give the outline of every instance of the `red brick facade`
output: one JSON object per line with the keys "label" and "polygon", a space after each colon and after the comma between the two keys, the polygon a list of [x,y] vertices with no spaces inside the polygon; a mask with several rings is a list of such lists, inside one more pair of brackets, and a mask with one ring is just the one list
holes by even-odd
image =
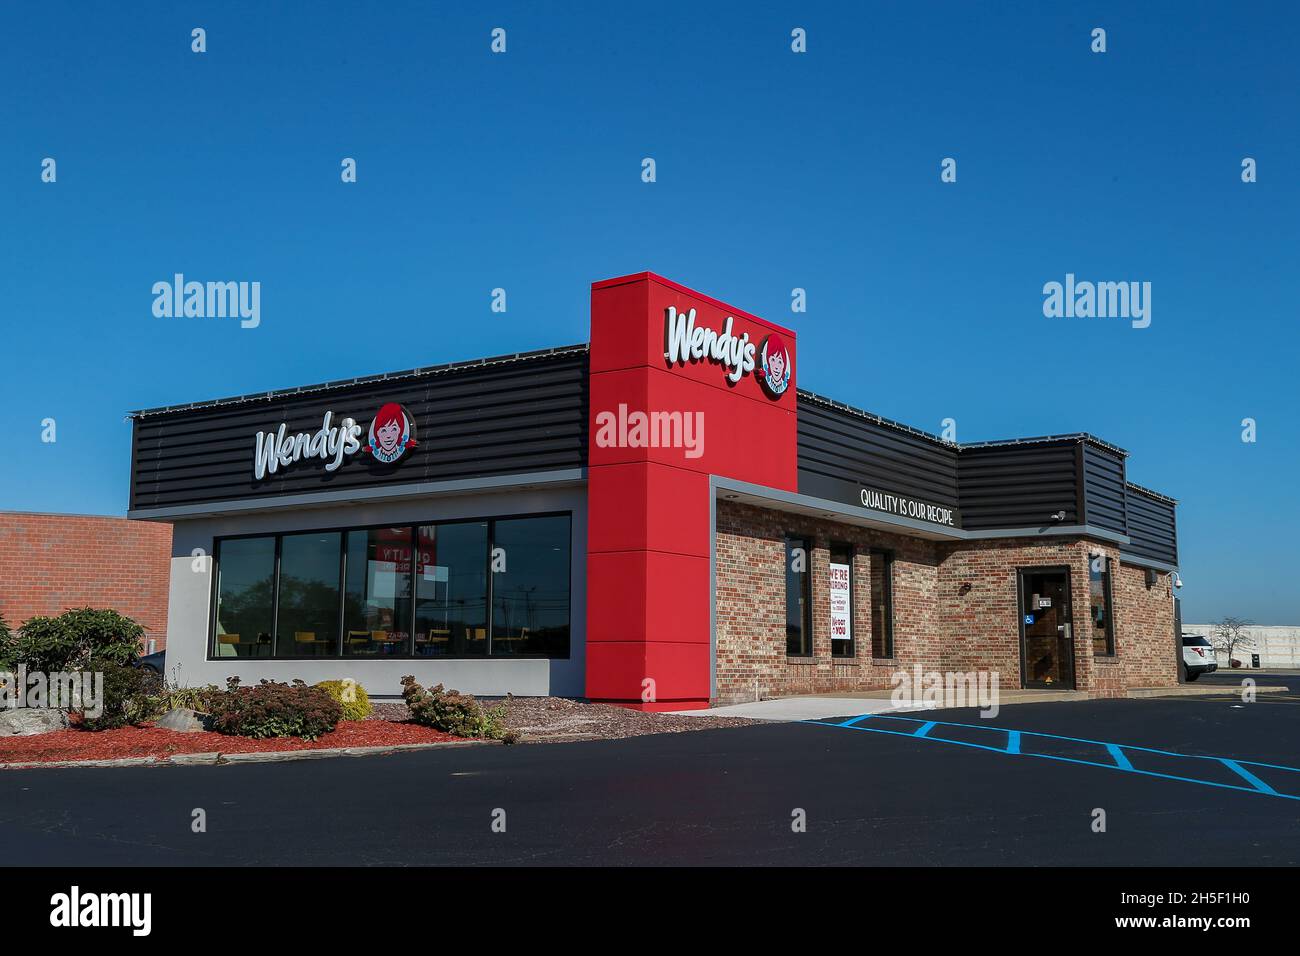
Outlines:
{"label": "red brick facade", "polygon": [[[893,673],[920,664],[924,671],[998,671],[1001,687],[1021,687],[1017,568],[1065,565],[1071,570],[1076,686],[1094,696],[1121,696],[1128,687],[1177,684],[1170,575],[1162,573],[1148,590],[1143,569],[1120,563],[1115,545],[1071,537],[942,543],[721,501],[718,505],[716,528],[716,703],[729,703],[794,694],[842,692],[890,688]],[[784,538],[788,533],[810,538],[813,654],[809,659],[786,656]],[[854,658],[832,657],[829,624],[828,564],[831,544],[853,546],[852,567]],[[871,548],[893,552],[893,658],[872,658]],[[1089,555],[1105,553],[1110,563],[1116,656],[1095,657],[1089,613]]]}
{"label": "red brick facade", "polygon": [[146,630],[146,641],[155,639],[159,651],[165,647],[172,533],[171,524],[138,521],[109,517],[0,512],[0,613],[11,628],[36,615],[56,615],[72,607],[111,608],[139,622]]}

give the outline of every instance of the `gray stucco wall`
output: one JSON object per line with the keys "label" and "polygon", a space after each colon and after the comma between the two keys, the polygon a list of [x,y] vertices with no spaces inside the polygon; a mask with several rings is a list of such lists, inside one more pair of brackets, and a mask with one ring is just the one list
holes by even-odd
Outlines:
{"label": "gray stucco wall", "polygon": [[[374,697],[399,696],[401,676],[412,673],[426,687],[438,683],[475,695],[582,696],[585,687],[586,551],[587,532],[585,487],[465,495],[307,509],[288,509],[251,514],[179,521],[174,524],[168,619],[167,676],[186,686],[221,685],[232,675],[247,683],[265,678],[284,681],[300,678],[307,682],[352,677]],[[260,661],[228,658],[207,661],[209,623],[214,565],[211,555],[215,538],[230,535],[282,532],[337,527],[412,523],[557,511],[572,512],[570,657],[566,660],[347,660]]]}

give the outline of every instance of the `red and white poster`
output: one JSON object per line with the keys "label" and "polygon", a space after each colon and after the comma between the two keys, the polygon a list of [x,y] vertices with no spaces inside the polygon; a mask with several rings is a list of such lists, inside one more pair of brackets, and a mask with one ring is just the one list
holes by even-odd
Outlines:
{"label": "red and white poster", "polygon": [[829,588],[831,636],[832,640],[851,640],[850,565],[831,563],[829,567]]}

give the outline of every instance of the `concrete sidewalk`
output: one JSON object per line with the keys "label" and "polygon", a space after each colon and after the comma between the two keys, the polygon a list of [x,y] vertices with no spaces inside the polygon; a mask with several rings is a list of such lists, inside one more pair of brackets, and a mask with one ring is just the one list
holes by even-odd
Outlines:
{"label": "concrete sidewalk", "polygon": [[[892,689],[857,693],[796,696],[702,709],[673,712],[686,716],[738,717],[779,722],[823,719],[831,717],[890,712],[903,713],[939,709],[918,700],[898,707],[892,701]],[[1132,688],[1127,691],[1127,698],[1153,698],[1215,696],[1234,693],[1238,688],[1234,685],[1197,683],[1160,688]],[[1058,691],[1031,689],[1013,689],[999,691],[998,707],[1029,703],[1048,703],[1091,699],[1085,691]],[[1254,689],[1257,694],[1286,694],[1289,688],[1283,686],[1261,686]]]}
{"label": "concrete sidewalk", "polygon": [[[772,699],[705,709],[674,712],[686,716],[740,717],[778,722],[788,722],[842,716],[890,712],[901,713],[938,709],[921,701],[896,706],[892,700],[892,689],[837,695],[814,695]],[[1024,703],[1043,703],[1089,699],[1085,691],[1010,690],[999,693],[998,707]]]}

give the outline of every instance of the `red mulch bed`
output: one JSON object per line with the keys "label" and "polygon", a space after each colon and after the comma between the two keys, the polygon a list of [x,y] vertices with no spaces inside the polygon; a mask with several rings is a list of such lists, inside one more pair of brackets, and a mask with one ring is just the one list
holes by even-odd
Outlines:
{"label": "red mulch bed", "polygon": [[0,738],[0,763],[97,760],[152,756],[163,759],[173,754],[214,752],[231,753],[285,751],[346,747],[386,746],[400,744],[449,742],[462,739],[411,723],[402,723],[385,720],[341,721],[334,731],[311,743],[295,738],[258,739],[207,732],[183,733],[151,726],[132,727],[96,732],[71,729],[37,735]]}

